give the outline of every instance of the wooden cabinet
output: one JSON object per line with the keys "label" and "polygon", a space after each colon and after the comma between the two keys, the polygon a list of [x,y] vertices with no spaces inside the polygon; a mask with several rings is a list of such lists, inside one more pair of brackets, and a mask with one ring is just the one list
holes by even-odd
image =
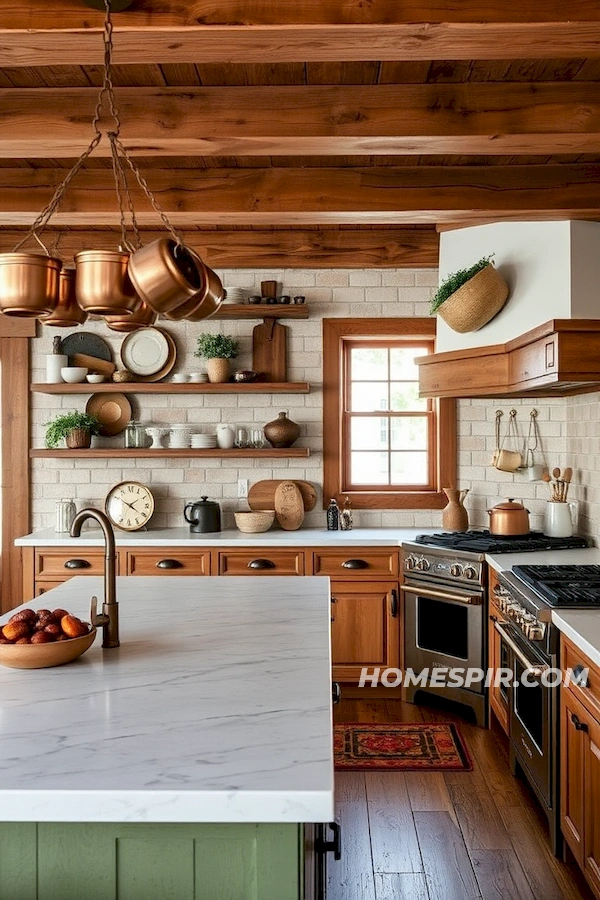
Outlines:
{"label": "wooden cabinet", "polygon": [[400,643],[399,628],[399,595],[397,581],[365,582],[359,580],[355,582],[341,581],[331,581],[331,620],[333,675],[337,681],[358,681],[363,667],[399,668],[399,654]]}
{"label": "wooden cabinet", "polygon": [[[596,896],[600,898],[600,819],[598,813],[600,806],[600,713],[597,701],[584,681],[578,685],[571,683],[562,690],[561,701],[561,827],[566,841],[582,869],[587,880]],[[563,636],[561,640],[563,670],[566,671],[580,665],[589,670],[588,685],[596,685],[600,679],[600,669]]]}
{"label": "wooden cabinet", "polygon": [[164,548],[120,551],[122,562],[124,557],[123,574],[134,576],[198,576],[210,574],[210,553],[193,550],[166,547]]}
{"label": "wooden cabinet", "polygon": [[508,734],[509,712],[508,689],[495,675],[500,669],[508,669],[507,649],[499,633],[495,627],[496,622],[504,622],[505,618],[495,600],[494,589],[498,584],[498,578],[494,571],[490,569],[489,578],[488,646],[488,669],[493,672],[491,679],[488,696],[490,708],[496,717],[506,734]]}
{"label": "wooden cabinet", "polygon": [[216,555],[217,559],[215,570],[215,574],[226,576],[233,575],[287,576],[304,575],[304,552],[296,549],[276,549],[265,547],[250,549],[218,551]]}
{"label": "wooden cabinet", "polygon": [[327,575],[333,578],[385,578],[398,577],[398,565],[399,555],[397,550],[353,547],[340,550],[314,550],[313,555],[312,575]]}

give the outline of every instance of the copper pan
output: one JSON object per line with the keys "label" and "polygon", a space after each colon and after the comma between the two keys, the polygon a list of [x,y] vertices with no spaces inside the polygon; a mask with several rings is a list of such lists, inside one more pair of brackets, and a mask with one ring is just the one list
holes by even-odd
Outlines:
{"label": "copper pan", "polygon": [[28,252],[0,253],[0,310],[7,315],[26,317],[39,317],[51,314],[58,303],[59,291],[59,275],[62,265],[61,259]]}
{"label": "copper pan", "polygon": [[159,314],[167,314],[193,299],[203,288],[202,262],[194,251],[169,238],[160,238],[133,253],[130,257],[128,269],[131,280],[140,297]]}
{"label": "copper pan", "polygon": [[141,301],[140,306],[134,313],[126,316],[106,316],[106,323],[111,330],[119,332],[131,332],[143,327],[153,326],[157,319],[157,315],[148,305]]}
{"label": "copper pan", "polygon": [[202,264],[205,272],[206,286],[206,291],[197,309],[187,316],[188,319],[195,322],[210,317],[218,311],[225,297],[225,292],[222,284],[215,272],[203,263]]}
{"label": "copper pan", "polygon": [[66,267],[61,270],[59,278],[59,297],[57,306],[51,314],[41,319],[44,325],[55,327],[72,327],[85,323],[88,314],[78,306],[76,299],[75,290],[75,269],[71,267]]}
{"label": "copper pan", "polygon": [[129,278],[127,269],[129,257],[128,252],[101,250],[86,250],[75,254],[76,272],[76,295],[79,306],[90,314],[106,316],[110,315],[121,316],[131,314],[139,307],[140,301]]}

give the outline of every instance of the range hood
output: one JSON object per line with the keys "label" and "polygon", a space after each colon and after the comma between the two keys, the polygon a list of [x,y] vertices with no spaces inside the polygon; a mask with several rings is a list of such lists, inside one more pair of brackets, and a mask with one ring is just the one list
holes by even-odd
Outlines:
{"label": "range hood", "polygon": [[462,334],[454,332],[439,316],[437,320],[436,353],[420,360],[420,394],[424,397],[553,396],[600,389],[600,222],[563,221],[559,222],[502,222],[445,232],[440,239],[440,282],[456,269],[468,267],[481,257],[493,254],[494,263],[509,284],[510,292],[507,304],[496,317],[479,331]]}

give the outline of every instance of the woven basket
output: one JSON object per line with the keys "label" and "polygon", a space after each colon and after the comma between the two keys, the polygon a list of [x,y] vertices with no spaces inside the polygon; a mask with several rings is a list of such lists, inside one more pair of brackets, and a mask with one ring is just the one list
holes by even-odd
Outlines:
{"label": "woven basket", "polygon": [[245,533],[259,533],[266,532],[272,525],[275,519],[275,510],[262,510],[258,511],[250,511],[234,512],[234,516],[236,525],[239,530]]}
{"label": "woven basket", "polygon": [[91,433],[89,429],[85,428],[73,428],[66,436],[66,444],[69,449],[88,449],[91,445]]}
{"label": "woven basket", "polygon": [[454,331],[462,333],[478,331],[499,313],[507,301],[509,291],[507,283],[492,264],[488,264],[450,296],[438,309],[438,313],[441,317]]}

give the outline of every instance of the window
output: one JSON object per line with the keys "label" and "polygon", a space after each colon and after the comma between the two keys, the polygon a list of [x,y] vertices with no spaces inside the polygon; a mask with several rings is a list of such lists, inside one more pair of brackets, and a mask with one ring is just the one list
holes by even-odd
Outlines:
{"label": "window", "polygon": [[323,323],[324,353],[324,504],[333,496],[340,500],[348,494],[354,508],[441,508],[447,501],[440,488],[454,485],[456,469],[456,426],[454,401],[419,398],[417,357],[433,352],[435,322],[430,319],[325,319]]}

